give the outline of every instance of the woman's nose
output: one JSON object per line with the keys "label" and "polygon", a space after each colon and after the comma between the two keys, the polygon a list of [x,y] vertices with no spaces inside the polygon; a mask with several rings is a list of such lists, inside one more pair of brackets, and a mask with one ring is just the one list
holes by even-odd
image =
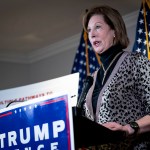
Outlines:
{"label": "woman's nose", "polygon": [[95,31],[93,30],[91,30],[90,35],[91,38],[94,38],[96,35]]}

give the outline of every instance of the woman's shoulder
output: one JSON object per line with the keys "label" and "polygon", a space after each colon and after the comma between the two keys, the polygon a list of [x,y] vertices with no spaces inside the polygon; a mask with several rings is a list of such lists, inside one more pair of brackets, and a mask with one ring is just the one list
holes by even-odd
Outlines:
{"label": "woman's shoulder", "polygon": [[125,52],[123,53],[127,53],[127,58],[128,58],[139,61],[150,61],[147,57],[148,56],[146,56],[139,52],[123,51]]}
{"label": "woman's shoulder", "polygon": [[126,63],[131,66],[132,66],[133,69],[133,66],[138,69],[138,68],[142,70],[144,69],[149,70],[150,70],[150,61],[147,56],[145,56],[142,54],[138,52],[124,52],[128,54],[127,55],[125,59],[124,60],[125,65]]}

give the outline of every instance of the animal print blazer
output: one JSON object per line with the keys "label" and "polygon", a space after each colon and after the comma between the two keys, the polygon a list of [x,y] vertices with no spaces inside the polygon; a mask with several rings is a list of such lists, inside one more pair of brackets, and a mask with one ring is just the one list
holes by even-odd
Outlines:
{"label": "animal print blazer", "polygon": [[[144,116],[149,114],[150,116],[150,61],[145,57],[137,53],[133,53],[127,52],[125,51],[121,56],[115,66],[111,74],[100,92],[98,99],[96,111],[96,115],[94,117],[93,112],[92,103],[91,98],[92,100],[92,94],[94,87],[96,81],[97,71],[93,74],[94,80],[94,82],[87,95],[86,98],[85,102],[83,106],[85,112],[85,116],[90,119],[95,121],[100,124],[102,124],[108,122],[117,122],[123,125],[124,125],[132,121],[138,120],[139,119]],[[149,144],[150,147],[150,135],[147,142],[142,139],[139,142],[139,139],[137,140],[138,142],[134,141],[134,149],[140,149],[141,147],[144,148]]]}

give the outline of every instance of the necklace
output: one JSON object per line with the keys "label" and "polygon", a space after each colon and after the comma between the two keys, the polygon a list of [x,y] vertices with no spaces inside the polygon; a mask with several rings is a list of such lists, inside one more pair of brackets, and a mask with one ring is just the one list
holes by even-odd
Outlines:
{"label": "necklace", "polygon": [[119,52],[113,59],[110,63],[108,67],[107,68],[106,70],[103,65],[102,63],[101,65],[104,72],[104,75],[102,79],[102,85],[103,85],[105,78],[107,74],[107,72],[116,59],[122,52]]}

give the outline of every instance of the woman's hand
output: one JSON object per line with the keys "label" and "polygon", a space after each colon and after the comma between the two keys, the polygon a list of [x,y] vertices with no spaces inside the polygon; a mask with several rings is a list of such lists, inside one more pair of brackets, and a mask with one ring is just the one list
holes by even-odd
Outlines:
{"label": "woman's hand", "polygon": [[124,131],[124,130],[123,126],[118,123],[114,122],[108,122],[101,125],[103,125],[103,126],[110,129],[110,130],[117,131]]}
{"label": "woman's hand", "polygon": [[124,126],[118,123],[114,122],[108,122],[101,125],[103,125],[103,126],[111,130],[116,131],[124,131],[126,134],[126,136],[131,135],[134,133],[134,129],[131,128],[129,124],[128,124]]}
{"label": "woman's hand", "polygon": [[[124,126],[118,123],[114,122],[109,122],[102,124],[103,126],[111,130],[116,131],[124,131],[126,132],[126,136],[130,136],[130,135],[134,134],[135,131],[134,130],[129,124],[124,125]],[[147,115],[143,117],[140,119],[135,121],[137,122],[139,126],[139,130],[137,134],[145,133],[146,132],[150,132],[150,115]]]}

